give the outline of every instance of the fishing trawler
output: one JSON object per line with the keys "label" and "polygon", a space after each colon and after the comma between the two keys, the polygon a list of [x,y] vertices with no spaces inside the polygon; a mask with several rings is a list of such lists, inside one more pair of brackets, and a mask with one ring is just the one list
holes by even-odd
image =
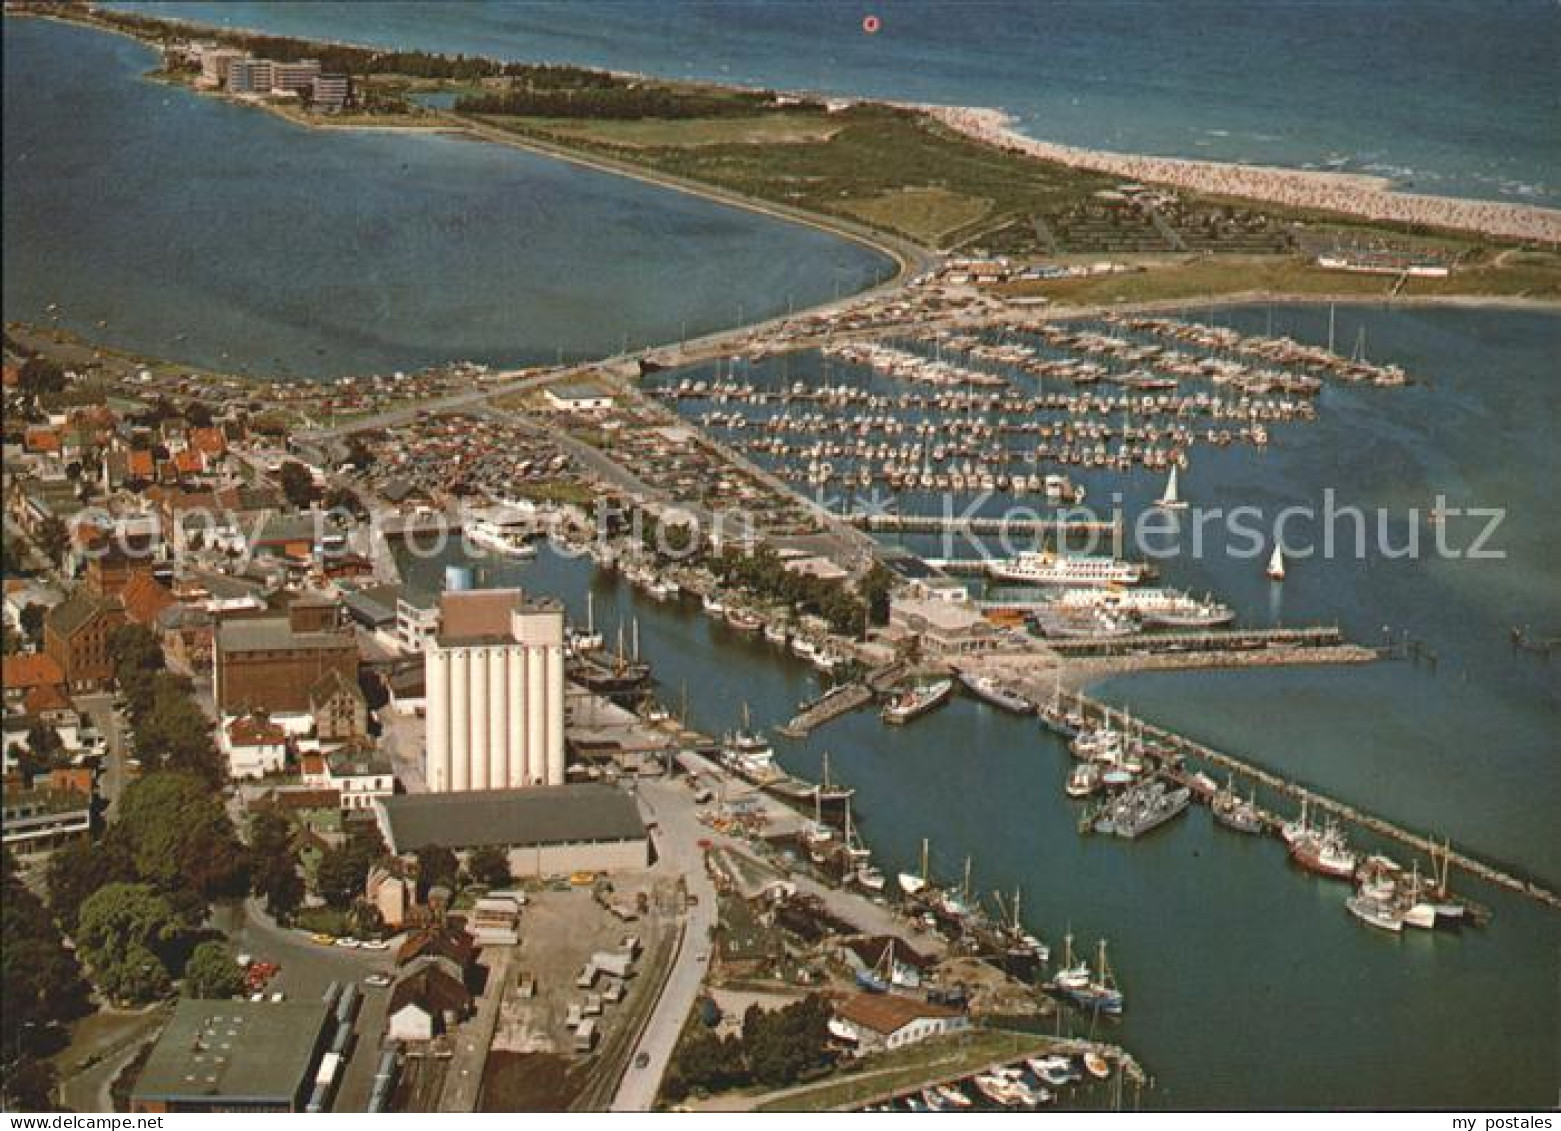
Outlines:
{"label": "fishing trawler", "polygon": [[897,694],[882,708],[881,717],[886,724],[903,725],[942,705],[949,699],[955,686],[953,680],[944,678],[928,684],[919,684]]}
{"label": "fishing trawler", "polygon": [[1009,712],[1022,715],[1034,713],[1034,706],[1027,699],[1003,686],[1000,682],[989,676],[961,673],[959,677],[961,684],[975,697]]}
{"label": "fishing trawler", "polygon": [[1302,868],[1325,877],[1346,880],[1353,878],[1358,860],[1356,853],[1349,848],[1343,833],[1336,824],[1330,823],[1321,830],[1313,829],[1290,844],[1290,857]]}
{"label": "fishing trawler", "polygon": [[1104,556],[1055,554],[1049,551],[1026,551],[1010,559],[998,559],[987,563],[987,572],[994,578],[1031,585],[1048,586],[1102,586],[1111,584],[1134,585],[1141,581],[1145,573],[1140,565]]}
{"label": "fishing trawler", "polygon": [[1216,822],[1235,831],[1247,834],[1261,834],[1264,830],[1264,824],[1254,796],[1250,799],[1243,799],[1235,792],[1233,777],[1227,787],[1215,793],[1210,804],[1211,811]]}
{"label": "fishing trawler", "polygon": [[1116,984],[1106,956],[1106,942],[1103,938],[1099,943],[1097,965],[1094,972],[1082,961],[1059,972],[1053,984],[1055,989],[1085,1009],[1114,1015],[1122,1013],[1125,1004],[1124,996]]}

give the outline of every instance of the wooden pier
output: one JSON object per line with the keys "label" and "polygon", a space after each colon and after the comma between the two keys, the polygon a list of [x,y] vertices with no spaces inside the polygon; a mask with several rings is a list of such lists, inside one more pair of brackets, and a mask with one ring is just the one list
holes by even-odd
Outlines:
{"label": "wooden pier", "polygon": [[[1135,717],[1133,727],[1150,743],[1159,747],[1161,756],[1199,761],[1255,782],[1279,795],[1307,802],[1312,811],[1326,813],[1343,822],[1349,822],[1431,858],[1442,856],[1452,865],[1481,880],[1528,897],[1554,909],[1561,909],[1561,895],[1537,881],[1519,877],[1473,856],[1323,794],[1303,784]],[[1063,704],[1075,708],[1087,721],[1103,721],[1109,713],[1120,722],[1122,711],[1081,693],[1058,692]],[[1265,824],[1272,832],[1283,820],[1275,814],[1264,813]]]}
{"label": "wooden pier", "polygon": [[818,727],[866,704],[874,698],[874,692],[865,683],[851,683],[835,688],[821,697],[806,705],[787,723],[776,728],[779,733],[788,738],[802,738]]}
{"label": "wooden pier", "polygon": [[1066,520],[1013,516],[997,517],[970,515],[933,514],[854,513],[843,517],[854,527],[873,533],[949,533],[999,535],[1028,535],[1044,537],[1060,537],[1066,541],[1076,536],[1091,539],[1110,538],[1114,546],[1119,542],[1122,532],[1119,523],[1094,520]]}
{"label": "wooden pier", "polygon": [[1046,644],[1057,654],[1068,657],[1101,656],[1171,652],[1238,651],[1277,648],[1332,648],[1347,642],[1338,627],[1319,627],[1154,633],[1096,639],[1082,638],[1049,639]]}

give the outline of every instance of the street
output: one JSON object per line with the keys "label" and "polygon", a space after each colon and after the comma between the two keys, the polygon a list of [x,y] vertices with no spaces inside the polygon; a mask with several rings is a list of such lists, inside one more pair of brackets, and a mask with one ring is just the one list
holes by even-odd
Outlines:
{"label": "street", "polygon": [[[691,792],[681,780],[642,781],[638,790],[647,821],[657,822],[655,841],[659,866],[669,865],[685,878],[689,894],[698,900],[690,910],[671,969],[611,1106],[612,1111],[650,1111],[685,1023],[695,1003],[709,966],[712,930],[717,918],[716,890],[705,869],[699,841],[709,835],[699,820]],[[642,1056],[648,1060],[644,1068],[637,1067]]]}

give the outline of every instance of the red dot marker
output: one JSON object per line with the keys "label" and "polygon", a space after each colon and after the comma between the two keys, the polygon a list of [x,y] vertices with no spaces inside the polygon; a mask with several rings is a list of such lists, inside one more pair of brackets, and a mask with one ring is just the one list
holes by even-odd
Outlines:
{"label": "red dot marker", "polygon": [[862,22],[862,28],[865,33],[871,35],[877,33],[881,26],[881,20],[875,15],[867,15]]}

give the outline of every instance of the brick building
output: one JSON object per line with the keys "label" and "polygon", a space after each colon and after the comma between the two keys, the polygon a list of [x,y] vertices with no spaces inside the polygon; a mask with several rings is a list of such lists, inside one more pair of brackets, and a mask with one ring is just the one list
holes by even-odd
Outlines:
{"label": "brick building", "polygon": [[44,619],[44,651],[61,669],[70,693],[100,690],[113,679],[113,667],[108,648],[109,639],[114,630],[127,622],[122,604],[118,598],[101,596],[83,587],[74,592],[67,600],[49,610]]}
{"label": "brick building", "polygon": [[338,603],[315,596],[301,596],[293,600],[285,615],[222,620],[215,630],[213,659],[216,707],[224,716],[263,711],[271,715],[308,713],[312,708],[311,693],[329,673],[339,673],[347,684],[356,687],[359,653],[352,629],[346,627]]}

